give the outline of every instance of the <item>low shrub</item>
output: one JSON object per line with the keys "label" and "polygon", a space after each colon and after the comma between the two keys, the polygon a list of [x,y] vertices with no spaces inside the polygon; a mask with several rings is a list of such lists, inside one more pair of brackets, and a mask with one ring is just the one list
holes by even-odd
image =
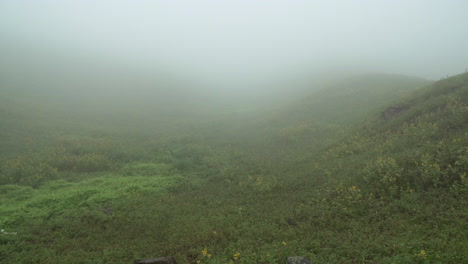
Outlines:
{"label": "low shrub", "polygon": [[113,164],[111,160],[107,156],[100,154],[91,153],[79,154],[74,154],[67,153],[63,154],[58,154],[53,157],[49,162],[60,171],[90,172],[103,171],[111,169]]}
{"label": "low shrub", "polygon": [[18,158],[16,159],[8,160],[1,165],[0,172],[0,184],[18,184],[31,186],[36,189],[46,181],[56,179],[57,175],[57,169],[45,163],[35,161],[28,159],[24,159]]}
{"label": "low shrub", "polygon": [[169,175],[173,174],[173,169],[170,165],[162,163],[134,163],[126,165],[120,170],[121,174],[125,176],[146,176],[165,175]]}
{"label": "low shrub", "polygon": [[368,186],[379,195],[390,194],[396,195],[403,183],[403,176],[404,169],[397,164],[396,160],[391,157],[383,156],[371,161],[367,163],[363,170],[363,178],[367,185]]}

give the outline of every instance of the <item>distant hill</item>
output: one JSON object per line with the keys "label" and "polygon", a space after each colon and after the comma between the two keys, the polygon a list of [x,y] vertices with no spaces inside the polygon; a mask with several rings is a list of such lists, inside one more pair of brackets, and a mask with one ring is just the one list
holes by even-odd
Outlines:
{"label": "distant hill", "polygon": [[411,92],[421,87],[430,83],[430,81],[420,78],[401,75],[385,74],[380,74],[376,73],[353,76],[331,82],[325,87],[316,92],[309,95],[299,103],[287,109],[283,110],[277,118],[282,119],[288,122],[294,121],[307,122],[327,122],[334,123],[338,122],[351,123],[362,121],[371,113],[382,108],[382,106],[407,95]]}
{"label": "distant hill", "polygon": [[252,115],[252,125],[245,127],[246,120],[239,120],[230,132],[237,135],[244,134],[247,141],[256,143],[261,142],[255,135],[264,139],[268,139],[269,144],[274,144],[282,149],[295,148],[295,146],[310,147],[318,145],[323,146],[325,142],[333,142],[337,136],[344,135],[352,128],[358,127],[372,118],[375,112],[383,111],[387,105],[406,97],[413,92],[432,82],[420,78],[401,75],[375,73],[347,77],[329,81],[320,87],[311,84],[310,92],[297,101],[279,105],[258,115]]}
{"label": "distant hill", "polygon": [[[319,155],[314,156],[315,161],[323,165],[322,170],[327,170],[334,175],[334,180],[349,182],[366,186],[374,194],[398,196],[401,190],[426,190],[434,188],[444,188],[460,184],[467,184],[465,179],[468,166],[468,136],[468,73],[464,73],[428,85],[412,91],[399,100],[392,100],[379,106],[371,106],[375,109],[368,113],[366,122],[349,130],[341,137],[335,137],[330,133],[330,144],[321,151]],[[292,166],[305,166],[312,170],[311,155],[304,155],[301,161]],[[298,141],[298,145],[304,145],[306,141]],[[321,136],[322,142],[326,141],[325,136]]]}

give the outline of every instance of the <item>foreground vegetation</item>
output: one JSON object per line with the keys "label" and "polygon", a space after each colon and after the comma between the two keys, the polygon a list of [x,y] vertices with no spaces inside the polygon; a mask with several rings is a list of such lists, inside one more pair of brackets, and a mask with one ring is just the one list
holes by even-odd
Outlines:
{"label": "foreground vegetation", "polygon": [[[227,116],[215,119],[200,119],[195,122],[168,119],[140,120],[124,116],[107,121],[81,116],[60,116],[45,103],[20,103],[17,95],[3,99],[2,110],[0,192],[0,263],[131,263],[136,259],[173,255],[179,263],[284,263],[287,256],[303,255],[315,263],[465,263],[468,259],[468,181],[468,74],[462,74],[422,87],[426,81],[398,76],[364,76],[348,79],[295,104],[277,108],[267,113],[238,117]],[[381,117],[391,107],[399,110]]]}

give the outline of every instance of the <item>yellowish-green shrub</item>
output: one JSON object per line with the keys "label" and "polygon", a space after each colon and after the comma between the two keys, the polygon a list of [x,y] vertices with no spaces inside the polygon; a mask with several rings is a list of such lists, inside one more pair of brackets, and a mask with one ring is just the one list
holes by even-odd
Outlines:
{"label": "yellowish-green shrub", "polygon": [[125,165],[120,171],[122,175],[129,176],[145,176],[166,175],[170,175],[174,173],[174,170],[170,165],[162,163],[144,163],[138,162],[140,163],[134,163]]}
{"label": "yellowish-green shrub", "polygon": [[108,170],[112,167],[112,163],[110,159],[105,155],[92,153],[76,154],[64,153],[66,154],[58,154],[49,162],[59,170],[64,171],[87,172],[104,171]]}
{"label": "yellowish-green shrub", "polygon": [[57,169],[45,163],[34,161],[30,159],[15,158],[4,162],[0,170],[0,184],[15,184],[28,185],[36,188],[43,184],[46,181],[51,180],[56,178],[57,174]]}
{"label": "yellowish-green shrub", "polygon": [[402,185],[402,178],[404,170],[403,168],[399,166],[394,158],[386,156],[382,156],[374,160],[367,162],[367,163],[362,172],[364,181],[379,195],[390,194],[396,194],[399,190]]}
{"label": "yellowish-green shrub", "polygon": [[240,185],[245,185],[257,191],[262,192],[267,192],[272,190],[277,186],[278,182],[277,178],[274,176],[270,176],[258,175],[256,176],[248,176],[246,182],[240,182]]}

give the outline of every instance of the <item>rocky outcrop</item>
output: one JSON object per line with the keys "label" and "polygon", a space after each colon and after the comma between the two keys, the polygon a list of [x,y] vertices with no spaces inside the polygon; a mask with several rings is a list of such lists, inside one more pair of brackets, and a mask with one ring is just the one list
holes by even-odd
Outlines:
{"label": "rocky outcrop", "polygon": [[395,105],[397,106],[392,106],[388,108],[383,112],[382,113],[382,118],[385,120],[389,120],[393,119],[398,116],[404,113],[411,108],[407,105]]}
{"label": "rocky outcrop", "polygon": [[311,262],[307,259],[305,257],[299,256],[294,256],[292,257],[288,257],[287,262],[287,264],[311,264]]}

